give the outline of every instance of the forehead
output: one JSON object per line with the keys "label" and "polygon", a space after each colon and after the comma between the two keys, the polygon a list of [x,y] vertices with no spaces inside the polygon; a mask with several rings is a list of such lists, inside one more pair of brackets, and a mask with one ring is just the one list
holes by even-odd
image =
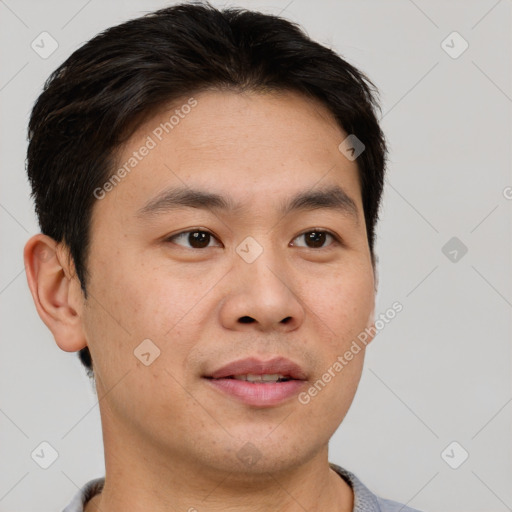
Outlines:
{"label": "forehead", "polygon": [[119,152],[113,175],[124,169],[123,176],[112,188],[98,207],[103,208],[115,202],[118,208],[125,204],[135,216],[150,202],[172,188],[208,190],[218,195],[229,196],[238,204],[254,202],[255,197],[270,200],[282,209],[286,198],[294,197],[308,189],[339,187],[353,200],[356,209],[362,209],[357,163],[348,159],[337,148],[347,136],[327,108],[318,102],[297,93],[286,91],[267,93],[255,92],[209,91],[184,97],[163,109],[142,125]]}

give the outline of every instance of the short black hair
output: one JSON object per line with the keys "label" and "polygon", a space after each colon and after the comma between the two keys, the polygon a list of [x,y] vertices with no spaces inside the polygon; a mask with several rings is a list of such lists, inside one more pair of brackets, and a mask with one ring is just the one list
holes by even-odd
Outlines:
{"label": "short black hair", "polygon": [[[114,172],[116,152],[144,121],[168,103],[188,95],[211,89],[242,91],[274,90],[299,92],[324,104],[345,132],[355,135],[366,147],[357,159],[363,206],[372,261],[375,267],[374,241],[384,180],[387,152],[386,142],[376,115],[379,106],[377,89],[367,76],[330,49],[310,39],[299,26],[281,17],[233,7],[220,10],[205,2],[179,4],[156,11],[105,30],[80,47],[50,75],[32,110],[28,130],[27,172],[42,233],[67,246],[84,294],[87,299],[87,258],[90,239],[90,219],[96,198],[93,191],[106,182]],[[93,376],[90,350],[86,347],[79,351],[79,356],[89,375]]]}

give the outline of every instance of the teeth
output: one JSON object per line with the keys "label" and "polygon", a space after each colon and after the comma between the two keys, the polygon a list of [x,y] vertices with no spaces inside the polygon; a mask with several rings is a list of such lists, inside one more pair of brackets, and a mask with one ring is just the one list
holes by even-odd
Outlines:
{"label": "teeth", "polygon": [[239,380],[245,380],[251,382],[276,382],[281,379],[288,379],[284,375],[278,374],[265,374],[261,375],[251,374],[245,375],[237,375],[232,378]]}

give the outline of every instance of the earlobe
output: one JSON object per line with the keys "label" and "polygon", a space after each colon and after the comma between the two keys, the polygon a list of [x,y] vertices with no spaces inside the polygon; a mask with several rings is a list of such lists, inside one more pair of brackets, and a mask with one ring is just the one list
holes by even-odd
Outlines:
{"label": "earlobe", "polygon": [[366,334],[365,341],[365,345],[368,345],[374,338],[376,334],[375,321],[375,303],[376,297],[374,295],[371,309],[366,323],[365,334]]}
{"label": "earlobe", "polygon": [[74,352],[83,348],[87,345],[82,326],[81,306],[77,300],[77,286],[80,290],[78,280],[71,271],[67,254],[59,244],[52,238],[42,234],[37,234],[30,238],[24,247],[24,260],[28,284],[38,313],[45,324],[51,331],[58,346],[63,350],[69,352]]}
{"label": "earlobe", "polygon": [[369,315],[366,326],[368,329],[374,325],[375,317],[375,308],[374,305]]}
{"label": "earlobe", "polygon": [[378,258],[375,254],[375,263],[373,267],[374,291],[373,295],[372,306],[368,319],[366,323],[366,327],[365,332],[369,337],[367,343],[368,344],[373,340],[376,334],[375,321],[375,309],[376,297],[378,290],[378,270],[377,266]]}

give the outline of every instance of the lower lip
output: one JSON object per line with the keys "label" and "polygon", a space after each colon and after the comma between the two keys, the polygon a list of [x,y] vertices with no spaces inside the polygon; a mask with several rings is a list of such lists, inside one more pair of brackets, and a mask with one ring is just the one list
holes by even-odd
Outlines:
{"label": "lower lip", "polygon": [[222,379],[207,379],[215,388],[227,394],[235,397],[245,403],[249,405],[265,407],[278,405],[284,401],[298,394],[299,390],[304,386],[305,381],[299,380],[291,380],[282,382],[270,383],[252,383],[247,381],[229,378]]}

